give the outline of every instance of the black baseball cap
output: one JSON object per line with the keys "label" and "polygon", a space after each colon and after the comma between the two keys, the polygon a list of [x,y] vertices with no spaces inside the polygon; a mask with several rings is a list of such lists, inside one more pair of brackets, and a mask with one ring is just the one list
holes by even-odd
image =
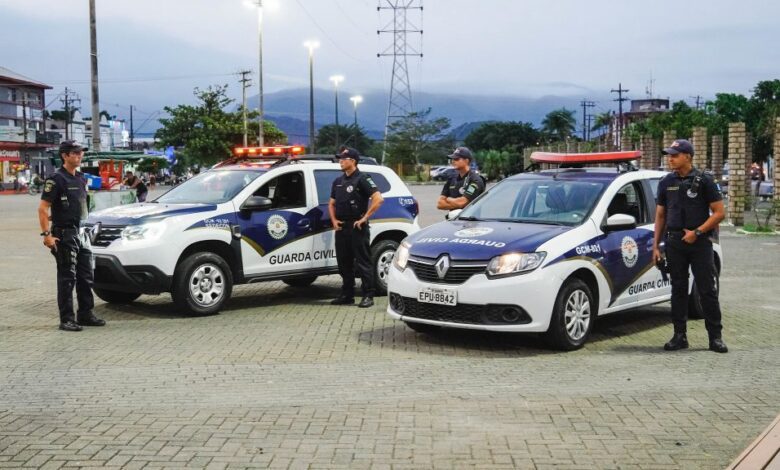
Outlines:
{"label": "black baseball cap", "polygon": [[342,149],[339,153],[337,157],[341,159],[351,158],[357,162],[360,156],[358,151],[353,148],[347,147]]}
{"label": "black baseball cap", "polygon": [[676,155],[682,153],[688,154],[692,156],[694,155],[694,149],[692,144],[688,140],[682,139],[676,139],[671,145],[671,146],[662,150],[662,154],[667,155]]}
{"label": "black baseball cap", "polygon": [[60,154],[67,153],[65,154],[75,151],[82,151],[85,149],[77,141],[73,140],[67,140],[60,143],[59,152]]}
{"label": "black baseball cap", "polygon": [[448,155],[447,159],[462,158],[468,158],[469,160],[473,160],[473,156],[470,150],[466,147],[457,147],[452,154]]}

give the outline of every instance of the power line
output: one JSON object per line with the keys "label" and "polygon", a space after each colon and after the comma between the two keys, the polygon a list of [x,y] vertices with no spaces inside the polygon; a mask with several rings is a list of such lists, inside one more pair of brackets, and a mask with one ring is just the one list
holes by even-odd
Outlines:
{"label": "power line", "polygon": [[700,106],[702,98],[700,95],[695,95],[697,96],[691,96],[689,97],[695,100],[695,109],[698,110],[700,109]]}
{"label": "power line", "polygon": [[617,134],[617,143],[618,147],[622,150],[622,142],[623,120],[623,110],[622,103],[628,100],[628,98],[624,98],[623,94],[631,90],[621,88],[623,83],[619,83],[619,86],[617,90],[613,89],[612,88],[611,93],[618,93],[618,98],[613,100],[618,102],[619,106],[619,116]]}
{"label": "power line", "polygon": [[588,141],[588,128],[587,124],[588,118],[587,108],[595,107],[595,102],[586,100],[583,100],[579,103],[582,107],[583,114],[582,125],[582,136],[583,140]]}

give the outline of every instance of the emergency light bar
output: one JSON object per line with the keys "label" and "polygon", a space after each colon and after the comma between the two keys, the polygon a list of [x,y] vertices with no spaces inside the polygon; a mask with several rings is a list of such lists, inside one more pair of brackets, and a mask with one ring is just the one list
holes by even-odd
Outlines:
{"label": "emergency light bar", "polygon": [[249,157],[281,158],[291,154],[292,155],[297,155],[303,152],[303,146],[277,146],[267,147],[237,147],[233,149],[233,154],[238,157],[242,156]]}
{"label": "emergency light bar", "polygon": [[556,164],[576,164],[599,163],[623,163],[641,159],[642,154],[641,151],[622,151],[618,152],[605,152],[583,153],[559,153],[533,152],[529,158],[535,163]]}

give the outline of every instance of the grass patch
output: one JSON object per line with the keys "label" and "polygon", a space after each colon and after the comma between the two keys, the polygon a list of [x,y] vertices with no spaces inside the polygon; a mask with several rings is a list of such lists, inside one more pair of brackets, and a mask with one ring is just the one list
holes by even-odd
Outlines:
{"label": "grass patch", "polygon": [[753,224],[745,224],[742,228],[743,230],[747,232],[758,233],[774,233],[774,230],[772,228],[764,226],[760,226]]}

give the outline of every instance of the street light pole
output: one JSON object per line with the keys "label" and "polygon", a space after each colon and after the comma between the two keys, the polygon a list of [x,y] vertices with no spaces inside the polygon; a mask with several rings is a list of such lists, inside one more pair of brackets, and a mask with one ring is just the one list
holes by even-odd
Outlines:
{"label": "street light pole", "polygon": [[330,77],[330,80],[334,83],[335,97],[335,145],[338,152],[339,141],[340,143],[339,132],[339,122],[338,99],[338,87],[340,82],[344,80],[344,77],[341,75],[335,75]]}
{"label": "street light pole", "polygon": [[310,153],[315,153],[314,130],[314,98],[313,75],[313,53],[315,48],[319,47],[319,42],[315,41],[305,41],[304,46],[308,48],[309,66],[310,90],[310,102],[309,137],[309,141]]}
{"label": "street light pole", "polygon": [[258,24],[259,64],[258,75],[259,95],[258,126],[259,124],[258,135],[258,146],[264,146],[264,101],[263,78],[263,3],[262,5],[263,0],[257,0],[258,18]]}
{"label": "street light pole", "polygon": [[362,96],[358,95],[350,97],[350,102],[351,100],[353,104],[354,116],[354,134],[353,136],[355,141],[353,145],[357,146],[358,130],[357,107],[357,105],[363,101]]}

